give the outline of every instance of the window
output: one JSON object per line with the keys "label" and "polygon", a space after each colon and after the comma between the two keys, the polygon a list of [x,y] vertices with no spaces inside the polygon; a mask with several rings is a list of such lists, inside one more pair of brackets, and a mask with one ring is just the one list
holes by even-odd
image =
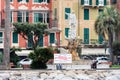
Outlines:
{"label": "window", "polygon": [[0,32],[0,43],[3,43],[3,34],[4,33]]}
{"label": "window", "polygon": [[84,9],[84,20],[89,20],[89,9]]}
{"label": "window", "polygon": [[65,19],[68,19],[68,15],[66,13],[71,13],[71,9],[69,8],[65,8],[65,15]]}
{"label": "window", "polygon": [[22,17],[22,12],[17,12],[17,21],[19,22],[23,22]]}
{"label": "window", "polygon": [[20,22],[29,22],[29,12],[24,12],[20,11],[22,12],[18,11],[17,14],[17,21]]}
{"label": "window", "polygon": [[39,3],[43,2],[43,0],[34,0],[35,3]]}
{"label": "window", "polygon": [[92,0],[81,0],[81,5],[92,5]]}
{"label": "window", "polygon": [[84,42],[85,44],[89,44],[89,28],[84,28]]}
{"label": "window", "polygon": [[57,8],[55,8],[54,11],[54,18],[57,18]]}
{"label": "window", "polygon": [[55,34],[54,33],[50,33],[50,35],[49,40],[50,44],[55,43]]}
{"label": "window", "polygon": [[103,6],[104,4],[104,0],[99,0],[99,6]]}
{"label": "window", "polygon": [[102,6],[106,5],[107,1],[106,3],[106,0],[96,0],[96,5]]}
{"label": "window", "polygon": [[99,14],[103,12],[103,9],[99,9],[98,12]]}
{"label": "window", "polygon": [[117,2],[117,0],[111,0],[112,4],[116,4]]}
{"label": "window", "polygon": [[65,38],[68,38],[69,36],[69,28],[65,28]]}
{"label": "window", "polygon": [[41,13],[34,13],[34,22],[43,22],[43,14]]}
{"label": "window", "polygon": [[84,0],[84,5],[89,5],[89,0]]}
{"label": "window", "polygon": [[12,42],[14,43],[18,43],[18,34],[14,32],[13,31]]}
{"label": "window", "polygon": [[28,13],[27,11],[25,16],[27,16],[25,18],[27,23],[28,21],[29,23],[29,11]]}
{"label": "window", "polygon": [[13,2],[13,0],[10,0],[10,2]]}
{"label": "window", "polygon": [[50,3],[50,0],[34,0],[35,3],[39,3],[44,2]]}
{"label": "window", "polygon": [[18,2],[29,2],[29,0],[18,0]]}

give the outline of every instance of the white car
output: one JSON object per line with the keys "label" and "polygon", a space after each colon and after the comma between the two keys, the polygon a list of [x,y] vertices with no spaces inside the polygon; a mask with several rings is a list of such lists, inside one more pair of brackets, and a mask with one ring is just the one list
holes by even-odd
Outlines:
{"label": "white car", "polygon": [[111,65],[110,59],[106,57],[97,57],[96,60],[98,61],[97,64],[107,64]]}
{"label": "white car", "polygon": [[22,60],[18,62],[18,65],[22,66],[23,65],[30,65],[32,63],[32,59],[28,58],[24,58],[26,59],[22,59]]}

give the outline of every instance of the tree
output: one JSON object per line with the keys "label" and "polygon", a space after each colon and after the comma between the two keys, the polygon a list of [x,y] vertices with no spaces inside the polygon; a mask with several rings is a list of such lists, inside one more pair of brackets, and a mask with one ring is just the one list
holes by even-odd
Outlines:
{"label": "tree", "polygon": [[[14,32],[15,32],[21,35],[25,40],[29,40],[32,45],[33,49],[35,49],[39,44],[40,36],[43,36],[43,34],[47,34],[49,32],[45,31],[47,28],[47,24],[41,23],[35,23],[37,24],[29,23],[21,23],[15,22],[17,23],[13,23],[14,27],[15,27]],[[30,37],[32,38],[29,38]]]}
{"label": "tree", "polygon": [[118,35],[120,31],[120,26],[119,28],[120,24],[120,16],[117,10],[114,8],[110,6],[106,6],[108,7],[105,7],[103,12],[101,13],[100,14],[95,22],[95,31],[97,34],[101,34],[104,38],[105,41],[106,39],[105,35],[107,35],[108,39],[108,43],[110,50],[110,58],[113,63],[113,55],[112,44],[114,40],[115,42],[115,39],[118,39]]}
{"label": "tree", "polygon": [[5,35],[3,36],[5,36],[4,41],[4,48],[3,61],[3,65],[5,65],[5,66],[1,68],[8,69],[10,68],[9,64],[10,60],[10,53],[9,55],[10,51],[10,0],[5,0],[5,6],[6,4],[5,11],[5,15],[6,13],[5,20],[5,32],[4,30]]}

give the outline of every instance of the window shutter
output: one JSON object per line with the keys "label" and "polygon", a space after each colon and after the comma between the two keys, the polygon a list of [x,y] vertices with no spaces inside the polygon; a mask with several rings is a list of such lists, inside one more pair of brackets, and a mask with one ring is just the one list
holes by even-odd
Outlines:
{"label": "window shutter", "polygon": [[[71,12],[70,9],[71,8],[65,8],[65,13],[69,13]],[[65,19],[68,19],[68,15],[66,14],[65,15]]]}
{"label": "window shutter", "polygon": [[104,0],[104,5],[108,5],[107,4],[106,0]]}
{"label": "window shutter", "polygon": [[55,41],[55,34],[54,33],[50,33],[50,43],[54,43]]}
{"label": "window shutter", "polygon": [[14,32],[13,33],[13,43],[18,43],[18,34]]}
{"label": "window shutter", "polygon": [[89,28],[84,28],[84,42],[85,44],[89,44]]}
{"label": "window shutter", "polygon": [[65,28],[65,36],[68,37],[69,32],[69,28]]}
{"label": "window shutter", "polygon": [[47,0],[47,3],[50,3],[50,0]]}
{"label": "window shutter", "polygon": [[33,36],[31,35],[32,36],[28,36],[28,47],[31,48],[32,48],[32,42]]}
{"label": "window shutter", "polygon": [[26,2],[29,2],[29,0],[26,0]]}
{"label": "window shutter", "polygon": [[92,0],[89,0],[89,4],[92,5]]}
{"label": "window shutter", "polygon": [[81,5],[84,5],[84,0],[81,0]]}
{"label": "window shutter", "polygon": [[99,3],[99,2],[100,1],[96,0],[96,5],[100,4]]}
{"label": "window shutter", "polygon": [[103,40],[103,37],[100,33],[99,35],[99,39],[98,37],[99,40],[99,44],[102,44]]}
{"label": "window shutter", "polygon": [[39,38],[39,46],[42,47],[43,47],[43,36],[42,34]]}
{"label": "window shutter", "polygon": [[89,9],[84,9],[84,20],[89,20]]}

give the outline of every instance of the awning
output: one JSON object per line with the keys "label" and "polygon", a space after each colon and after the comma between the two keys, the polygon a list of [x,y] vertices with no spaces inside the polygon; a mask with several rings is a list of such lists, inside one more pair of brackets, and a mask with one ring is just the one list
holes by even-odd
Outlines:
{"label": "awning", "polygon": [[110,53],[109,54],[109,49],[107,47],[106,52],[105,54],[105,48],[82,48],[82,55],[109,55]]}
{"label": "awning", "polygon": [[29,53],[33,51],[31,50],[24,50],[20,51],[16,51],[15,53],[19,56],[28,56]]}

